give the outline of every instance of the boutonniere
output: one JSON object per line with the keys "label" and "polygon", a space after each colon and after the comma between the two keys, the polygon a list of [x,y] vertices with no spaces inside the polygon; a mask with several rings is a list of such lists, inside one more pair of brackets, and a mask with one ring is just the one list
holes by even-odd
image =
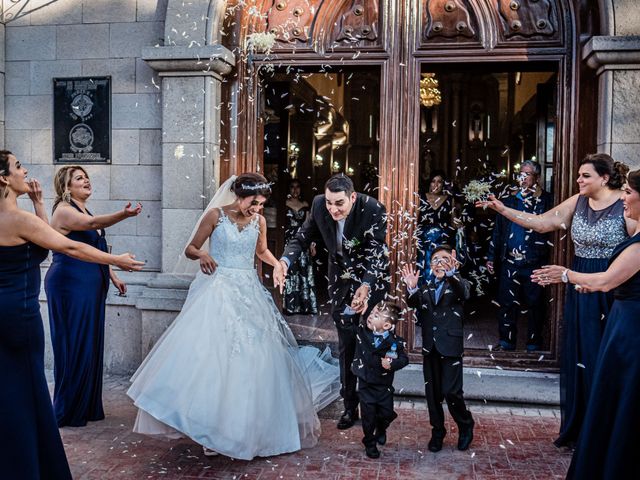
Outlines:
{"label": "boutonniere", "polygon": [[358,247],[361,243],[361,241],[357,238],[353,238],[349,240],[344,240],[343,244],[345,248],[351,250]]}
{"label": "boutonniere", "polygon": [[352,278],[356,278],[351,268],[346,268],[348,269],[344,270],[340,276],[340,278],[344,280],[348,280]]}

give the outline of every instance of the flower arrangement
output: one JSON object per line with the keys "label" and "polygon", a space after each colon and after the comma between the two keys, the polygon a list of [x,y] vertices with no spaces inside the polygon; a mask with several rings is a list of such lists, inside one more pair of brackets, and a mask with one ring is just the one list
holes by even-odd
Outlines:
{"label": "flower arrangement", "polygon": [[270,54],[272,49],[275,45],[276,35],[270,32],[254,32],[246,36],[246,43],[245,50],[251,54],[259,53]]}
{"label": "flower arrangement", "polygon": [[357,238],[353,238],[349,240],[344,240],[343,244],[345,248],[349,250],[353,250],[353,249],[358,247],[361,243],[361,241]]}
{"label": "flower arrangement", "polygon": [[462,190],[466,200],[471,203],[475,203],[477,201],[484,200],[491,190],[491,185],[486,182],[478,180],[471,180]]}

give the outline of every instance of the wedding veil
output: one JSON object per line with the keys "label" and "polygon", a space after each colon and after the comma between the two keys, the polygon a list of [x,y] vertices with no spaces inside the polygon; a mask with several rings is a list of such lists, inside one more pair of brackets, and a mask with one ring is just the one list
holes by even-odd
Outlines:
{"label": "wedding veil", "polygon": [[[184,252],[186,248],[192,241],[204,217],[210,210],[228,205],[235,201],[236,197],[231,188],[237,176],[233,175],[223,183],[218,189],[198,220],[187,241],[181,251],[177,261],[171,273],[178,275],[187,275],[194,276],[200,269],[199,262],[191,260],[186,257]],[[209,239],[207,239],[201,248],[208,250],[209,246]]]}

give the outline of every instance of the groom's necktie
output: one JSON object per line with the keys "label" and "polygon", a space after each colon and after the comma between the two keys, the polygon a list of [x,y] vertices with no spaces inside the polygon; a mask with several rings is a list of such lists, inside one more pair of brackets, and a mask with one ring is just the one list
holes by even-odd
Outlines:
{"label": "groom's necktie", "polygon": [[343,234],[345,219],[343,219],[336,222],[336,249],[337,255],[342,256],[343,252],[342,246]]}

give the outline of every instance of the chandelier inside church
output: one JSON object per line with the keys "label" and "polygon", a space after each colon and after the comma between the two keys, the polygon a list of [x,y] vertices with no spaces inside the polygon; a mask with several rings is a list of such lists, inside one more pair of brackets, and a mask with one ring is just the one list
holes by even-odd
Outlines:
{"label": "chandelier inside church", "polygon": [[420,82],[420,104],[426,107],[432,107],[441,103],[442,99],[438,81],[435,77],[435,73],[422,73],[422,78]]}

